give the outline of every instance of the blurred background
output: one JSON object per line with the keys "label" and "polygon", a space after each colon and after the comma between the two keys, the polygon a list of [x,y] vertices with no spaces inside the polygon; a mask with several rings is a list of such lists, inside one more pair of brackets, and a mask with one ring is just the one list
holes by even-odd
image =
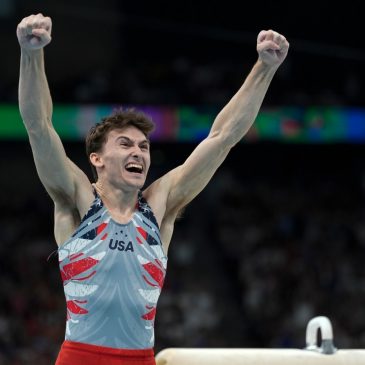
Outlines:
{"label": "blurred background", "polygon": [[0,191],[0,365],[52,364],[63,340],[66,314],[63,291],[56,255],[51,255],[56,248],[53,236],[53,205],[37,177],[25,131],[18,112],[17,91],[20,52],[15,34],[16,26],[23,17],[41,12],[53,19],[53,39],[45,53],[47,74],[54,102],[54,126],[62,137],[68,155],[91,177],[82,139],[89,127],[118,106],[136,106],[152,116],[158,127],[152,139],[152,164],[149,183],[182,162],[206,134],[215,116],[240,86],[256,60],[256,37],[261,29],[274,29],[285,35],[290,43],[289,55],[275,76],[255,124],[243,141],[235,147],[206,189],[189,205],[176,227],[169,254],[168,273],[156,316],[156,352],[167,347],[218,347],[305,348],[305,328],[310,319],[318,315],[328,316],[333,325],[337,348],[365,348],[365,267],[365,213],[364,208],[365,178],[365,105],[364,101],[365,53],[361,28],[363,18],[356,2],[334,4],[328,1],[284,2],[259,2],[151,1],[83,0],[46,2],[38,0],[0,0],[0,164],[1,170]]}

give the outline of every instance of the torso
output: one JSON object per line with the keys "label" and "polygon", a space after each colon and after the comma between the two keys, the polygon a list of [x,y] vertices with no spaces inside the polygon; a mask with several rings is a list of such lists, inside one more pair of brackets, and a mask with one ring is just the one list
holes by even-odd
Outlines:
{"label": "torso", "polygon": [[[84,185],[79,186],[79,192],[77,200],[73,203],[69,201],[61,202],[55,202],[55,235],[56,241],[59,246],[65,242],[70,237],[80,224],[82,218],[87,212],[94,199],[94,189],[91,184],[86,189]],[[147,203],[151,207],[160,230],[161,241],[165,252],[167,253],[174,229],[174,225],[178,212],[166,212],[167,196],[167,188],[163,184],[161,178],[147,188],[142,194]],[[115,217],[119,223],[124,223],[117,217]]]}
{"label": "torso", "polygon": [[66,339],[73,341],[115,348],[132,348],[136,349],[151,348],[154,342],[153,329],[157,300],[161,291],[166,270],[167,258],[163,250],[158,223],[154,214],[144,198],[140,193],[136,210],[130,222],[123,224],[115,222],[99,197],[96,197],[88,212],[71,238],[59,247],[60,268],[64,284],[67,307]]}

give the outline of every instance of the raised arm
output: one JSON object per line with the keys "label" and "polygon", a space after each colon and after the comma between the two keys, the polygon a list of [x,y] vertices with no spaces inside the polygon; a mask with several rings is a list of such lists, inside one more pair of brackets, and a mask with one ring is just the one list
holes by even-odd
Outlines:
{"label": "raised arm", "polygon": [[174,216],[180,209],[191,201],[207,184],[226,157],[232,147],[240,141],[252,125],[257,115],[274,74],[287,55],[289,45],[285,37],[274,31],[270,30],[260,32],[257,39],[258,60],[247,77],[242,86],[215,119],[208,137],[199,144],[184,164],[171,171],[156,183],[169,192],[166,200],[166,214]]}
{"label": "raised arm", "polygon": [[[39,14],[24,18],[17,27],[17,35],[21,50],[19,90],[19,102],[20,112],[25,126],[27,130],[38,174],[40,179],[56,205],[56,225],[57,223],[57,214],[64,211],[66,216],[72,211],[81,215],[86,211],[88,202],[92,196],[91,184],[85,174],[74,164],[68,159],[60,139],[53,127],[51,120],[52,116],[52,101],[45,72],[43,48],[51,41],[51,30],[52,26],[51,19]],[[72,227],[67,227],[66,231],[72,230]]]}
{"label": "raised arm", "polygon": [[247,77],[243,85],[218,115],[213,124],[208,138],[219,135],[224,137],[223,144],[230,148],[240,141],[254,123],[269,86],[276,71],[286,57],[288,51],[289,45],[285,37],[274,31],[270,30],[260,32],[257,38],[257,44],[258,60]]}

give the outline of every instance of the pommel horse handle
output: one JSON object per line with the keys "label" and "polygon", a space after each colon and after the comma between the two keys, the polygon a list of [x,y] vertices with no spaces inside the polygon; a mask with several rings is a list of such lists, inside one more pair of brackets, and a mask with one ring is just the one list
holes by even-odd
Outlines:
{"label": "pommel horse handle", "polygon": [[[315,317],[308,322],[306,332],[306,350],[318,352],[324,354],[334,354],[337,350],[334,345],[333,340],[333,333],[332,326],[330,321],[327,317],[323,316]],[[319,347],[317,344],[317,340],[318,330],[321,334],[321,344]]]}

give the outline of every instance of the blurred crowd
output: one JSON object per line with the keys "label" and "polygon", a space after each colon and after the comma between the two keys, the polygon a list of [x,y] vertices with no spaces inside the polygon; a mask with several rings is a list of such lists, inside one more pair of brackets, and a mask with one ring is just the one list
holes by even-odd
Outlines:
{"label": "blurred crowd", "polygon": [[[181,104],[200,105],[215,105],[222,106],[226,104],[242,84],[246,76],[256,61],[256,54],[252,51],[249,56],[238,56],[231,58],[196,59],[182,55],[173,57],[169,60],[147,60],[143,58],[132,64],[126,64],[121,68],[98,71],[73,81],[75,85],[72,89],[66,85],[55,85],[56,89],[66,93],[54,96],[58,99],[67,100],[71,99],[81,103],[102,102],[118,102],[131,103],[143,105],[158,104],[177,105]],[[346,105],[363,106],[364,87],[357,72],[358,64],[349,62],[349,67],[334,78],[328,71],[328,59],[312,61],[306,63],[289,57],[278,71],[271,85],[265,100],[265,105],[334,106]],[[343,60],[335,59],[330,62],[333,68],[342,67]],[[316,74],[310,75],[311,66],[316,68]],[[69,86],[72,80],[67,80]]]}
{"label": "blurred crowd", "polygon": [[[51,91],[55,103],[107,103],[142,105],[210,105],[222,107],[226,104],[242,84],[246,76],[257,59],[251,56],[247,57],[240,56],[230,59],[193,59],[182,55],[172,57],[168,60],[150,59],[146,60],[142,57],[132,64],[122,63],[117,67],[80,71],[80,74],[62,77],[54,70],[46,65],[48,72]],[[347,67],[341,74],[337,74],[335,78],[328,74],[328,60],[317,60],[315,65],[310,62],[306,66],[300,62],[296,63],[289,57],[278,71],[271,85],[263,106],[282,105],[311,106],[315,105],[328,106],[363,106],[364,87],[360,77],[356,75],[357,65]],[[3,79],[0,83],[0,100],[4,102],[17,103],[17,93],[18,81],[7,82]],[[331,67],[336,68],[342,67],[342,60],[331,60]],[[308,74],[310,67],[315,67],[317,70],[315,75]],[[318,76],[322,71],[322,77]]]}
{"label": "blurred crowd", "polygon": [[[188,206],[177,224],[170,249],[167,275],[163,292],[160,298],[156,320],[156,352],[168,347],[305,348],[305,330],[309,319],[323,314],[331,320],[334,331],[335,345],[339,348],[365,348],[364,287],[365,217],[362,172],[355,168],[357,164],[340,162],[346,148],[348,158],[358,159],[358,150],[348,152],[349,147],[337,147],[337,154],[322,151],[319,147],[311,154],[305,154],[300,148],[282,147],[281,157],[277,156],[275,146],[266,149],[267,153],[257,153],[263,148],[259,144],[249,147],[239,145],[200,196]],[[19,180],[12,182],[11,175],[4,177],[0,214],[1,243],[0,248],[0,365],[50,364],[54,361],[64,336],[66,311],[53,234],[52,204],[38,181],[32,182],[36,175],[28,176],[28,183],[21,191],[16,187],[24,183]],[[168,167],[174,148],[159,146],[161,154],[166,156],[166,165],[161,164],[151,171],[153,177]],[[325,163],[329,154],[335,158],[335,163]],[[20,160],[14,170],[22,168]],[[34,166],[24,166],[24,172]],[[316,160],[311,162],[314,153]]]}

